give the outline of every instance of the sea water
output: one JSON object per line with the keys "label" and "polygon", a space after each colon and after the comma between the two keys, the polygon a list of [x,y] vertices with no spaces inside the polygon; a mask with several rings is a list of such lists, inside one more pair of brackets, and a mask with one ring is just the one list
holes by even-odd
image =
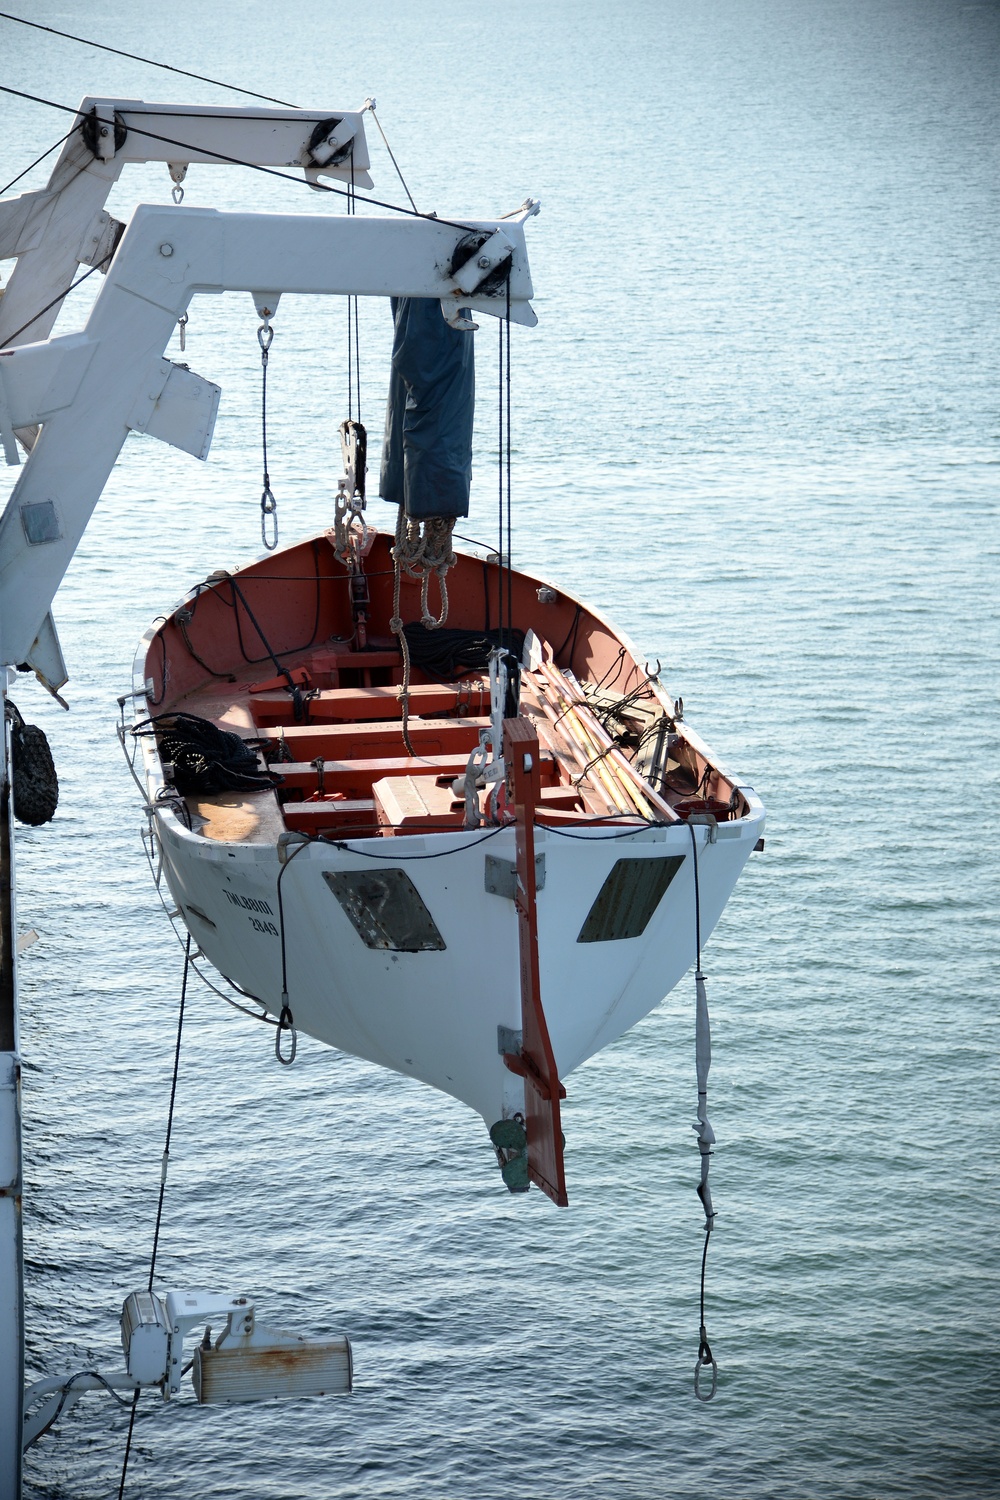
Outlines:
{"label": "sea water", "polygon": [[[357,1360],[354,1396],[228,1409],[142,1398],[125,1494],[270,1500],[578,1500],[987,1498],[997,1492],[997,506],[1000,471],[999,6],[946,0],[550,0],[493,7],[363,0],[335,9],[177,0],[168,7],[38,2],[30,19],[309,107],[356,107],[371,93],[418,208],[443,214],[504,214],[531,193],[544,207],[527,228],[540,326],[512,333],[515,559],[585,597],[628,631],[723,761],[766,800],[770,824],[705,955],[715,1032],[710,1102],[718,1138],[705,1319],[721,1373],[714,1403],[693,1399],[702,1228],[694,1134],[693,979],[687,978],[641,1025],[569,1078],[565,1118],[570,1209],[504,1193],[480,1122],[452,1100],[303,1039],[291,1070],[275,1065],[271,1034],[196,985],[189,994],[157,1282],[253,1294],[261,1320],[308,1334],[348,1331]],[[19,707],[49,732],[62,784],[53,824],[18,832],[19,924],[40,934],[22,962],[28,1376],[120,1365],[119,1302],[148,1276],[182,961],[143,861],[141,805],[114,736],[138,635],[194,581],[259,552],[260,371],[254,310],[247,295],[195,300],[183,359],[224,389],[214,449],[204,466],[149,439],[130,438],[54,607],[71,673],[68,715],[26,682]],[[286,296],[276,316],[269,377],[269,463],[283,540],[329,524],[347,391],[345,305]],[[0,20],[3,83],[72,106],[85,93],[224,104],[240,97]],[[117,1496],[128,1416],[103,1395],[88,1395],[27,1458],[31,1500]],[[192,167],[184,204],[338,214],[344,203],[256,173]],[[472,536],[494,542],[497,495],[496,326],[483,320]],[[67,129],[68,116],[4,95],[4,181]],[[389,342],[388,310],[374,302],[361,307],[362,411],[377,453]],[[163,165],[128,169],[109,206],[170,201]],[[407,202],[375,130],[369,128],[379,198]],[[81,326],[98,276],[68,299],[57,332]]]}

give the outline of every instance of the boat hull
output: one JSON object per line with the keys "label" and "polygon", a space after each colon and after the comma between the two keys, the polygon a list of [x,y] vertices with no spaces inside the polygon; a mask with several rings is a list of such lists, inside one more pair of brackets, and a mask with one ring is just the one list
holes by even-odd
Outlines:
{"label": "boat hull", "polygon": [[[278,1015],[285,994],[296,1028],[329,1045],[429,1084],[465,1102],[489,1124],[524,1109],[523,1082],[503,1064],[497,1028],[518,1032],[521,1024],[517,919],[513,899],[488,890],[492,870],[515,860],[514,828],[328,844],[292,844],[282,865],[277,849],[217,844],[185,829],[169,814],[160,813],[158,833],[170,892],[203,951],[219,971]],[[545,873],[537,901],[540,992],[560,1077],[564,1077],[647,1015],[689,969],[696,957],[695,860],[691,827],[682,825],[628,833],[535,828],[535,843]],[[443,948],[412,952],[368,946],[331,888],[329,874],[365,875],[403,870],[440,933]],[[712,932],[759,834],[763,813],[758,804],[740,821],[695,829],[702,943]],[[652,862],[670,871],[669,883],[641,934],[580,940],[584,928],[618,862]]]}
{"label": "boat hull", "polygon": [[[514,1069],[525,1003],[515,882],[517,823],[481,805],[479,826],[464,826],[457,777],[484,724],[482,694],[473,677],[460,689],[422,680],[405,745],[400,721],[398,651],[355,654],[345,577],[325,534],[264,558],[236,574],[215,574],[148,632],[135,659],[133,682],[143,779],[163,876],[191,936],[223,976],[302,1034],[441,1090],[477,1111],[489,1127],[525,1112],[525,1078]],[[535,908],[540,1003],[560,1080],[620,1036],[658,1004],[696,960],[698,933],[706,943],[763,828],[764,809],[752,790],[727,777],[627,639],[594,611],[541,579],[515,572],[507,585],[515,621],[540,640],[559,643],[522,673],[521,713],[537,732],[547,778],[533,819],[538,893]],[[151,712],[201,715],[257,744],[289,752],[270,763],[283,779],[276,790],[196,799],[172,787],[146,716]],[[624,759],[588,708],[585,684],[645,708],[648,726],[670,726],[669,755],[652,781]],[[482,632],[497,593],[496,558],[461,554],[450,577],[450,625]],[[370,619],[383,628],[393,608],[390,552],[381,538],[369,557]],[[295,704],[282,679],[255,682],[279,661],[312,685],[307,700]],[[438,807],[416,829],[407,822],[418,790]],[[418,615],[417,584],[403,579],[403,617]],[[247,653],[257,638],[271,655],[269,668]]]}

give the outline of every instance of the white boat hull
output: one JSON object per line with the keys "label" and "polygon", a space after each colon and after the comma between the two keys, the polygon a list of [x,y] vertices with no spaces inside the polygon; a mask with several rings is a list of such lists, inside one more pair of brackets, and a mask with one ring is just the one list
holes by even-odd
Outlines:
{"label": "white boat hull", "polygon": [[[291,845],[283,867],[276,848],[216,843],[186,829],[166,810],[155,818],[166,878],[174,899],[208,959],[226,976],[278,1015],[283,1002],[282,943],[287,997],[296,1028],[322,1042],[434,1086],[464,1101],[490,1124],[524,1108],[523,1083],[502,1061],[497,1028],[521,1028],[517,921],[513,900],[485,892],[487,857],[514,862],[514,828],[327,844]],[[537,828],[536,853],[544,856],[544,883],[537,902],[541,996],[561,1078],[640,1020],[669,992],[695,960],[696,928],[692,828],[683,824],[616,835],[603,828],[576,832]],[[443,949],[407,953],[368,947],[324,878],[324,872],[366,872],[404,869],[441,934]],[[619,859],[680,862],[640,936],[580,942],[581,929],[612,868]],[[763,808],[747,792],[749,815],[714,828],[696,826],[702,943],[708,939],[763,828]]]}

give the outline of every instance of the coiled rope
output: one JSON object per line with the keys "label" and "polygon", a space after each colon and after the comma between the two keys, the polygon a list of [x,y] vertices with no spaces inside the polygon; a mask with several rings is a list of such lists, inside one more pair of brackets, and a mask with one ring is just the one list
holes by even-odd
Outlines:
{"label": "coiled rope", "polygon": [[257,750],[234,732],[222,730],[209,720],[185,713],[175,713],[148,718],[132,727],[131,732],[135,737],[154,735],[162,762],[173,766],[172,791],[180,795],[212,795],[220,792],[266,790],[278,784],[282,778],[260,768]]}

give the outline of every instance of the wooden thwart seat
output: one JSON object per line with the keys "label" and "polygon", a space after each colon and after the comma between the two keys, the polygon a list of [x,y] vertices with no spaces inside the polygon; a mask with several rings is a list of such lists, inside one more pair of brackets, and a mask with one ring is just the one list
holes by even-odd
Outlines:
{"label": "wooden thwart seat", "polygon": [[340,836],[375,834],[377,830],[375,802],[372,798],[360,799],[334,799],[287,803],[282,810],[285,826],[290,831],[315,835]]}
{"label": "wooden thwart seat", "polygon": [[424,775],[387,776],[373,785],[376,820],[384,833],[409,832],[428,826],[440,828],[465,826],[465,799],[456,799],[446,778]]}
{"label": "wooden thwart seat", "polygon": [[[318,724],[295,724],[284,726],[274,738],[284,740],[296,762],[308,761],[322,755],[324,759],[339,761],[384,756],[398,756],[405,753],[400,721],[383,721],[374,723]],[[464,719],[409,720],[410,743],[420,752],[421,757],[464,753],[466,758],[478,744],[479,729],[488,726],[489,719],[468,717]],[[281,771],[279,762],[274,769]]]}
{"label": "wooden thwart seat", "polygon": [[[469,758],[465,753],[446,755],[377,757],[323,761],[323,786],[325,794],[338,793],[347,796],[368,796],[375,782],[387,777],[431,775],[437,778],[456,778],[464,773]],[[300,791],[311,796],[317,792],[319,781],[317,767],[313,762],[277,762],[270,767],[283,778],[279,792]],[[576,789],[553,784],[558,771],[554,756],[549,752],[541,752],[540,769],[543,780],[543,800],[569,795],[574,799],[579,798]]]}
{"label": "wooden thwart seat", "polygon": [[[359,720],[399,720],[401,713],[399,690],[396,686],[329,688],[305,698],[306,723],[316,723]],[[489,688],[481,684],[422,684],[409,687],[410,715],[447,713],[465,705],[469,713],[483,714],[489,712]],[[261,729],[296,723],[292,698],[287,691],[265,691],[253,695],[249,700],[255,724]]]}

